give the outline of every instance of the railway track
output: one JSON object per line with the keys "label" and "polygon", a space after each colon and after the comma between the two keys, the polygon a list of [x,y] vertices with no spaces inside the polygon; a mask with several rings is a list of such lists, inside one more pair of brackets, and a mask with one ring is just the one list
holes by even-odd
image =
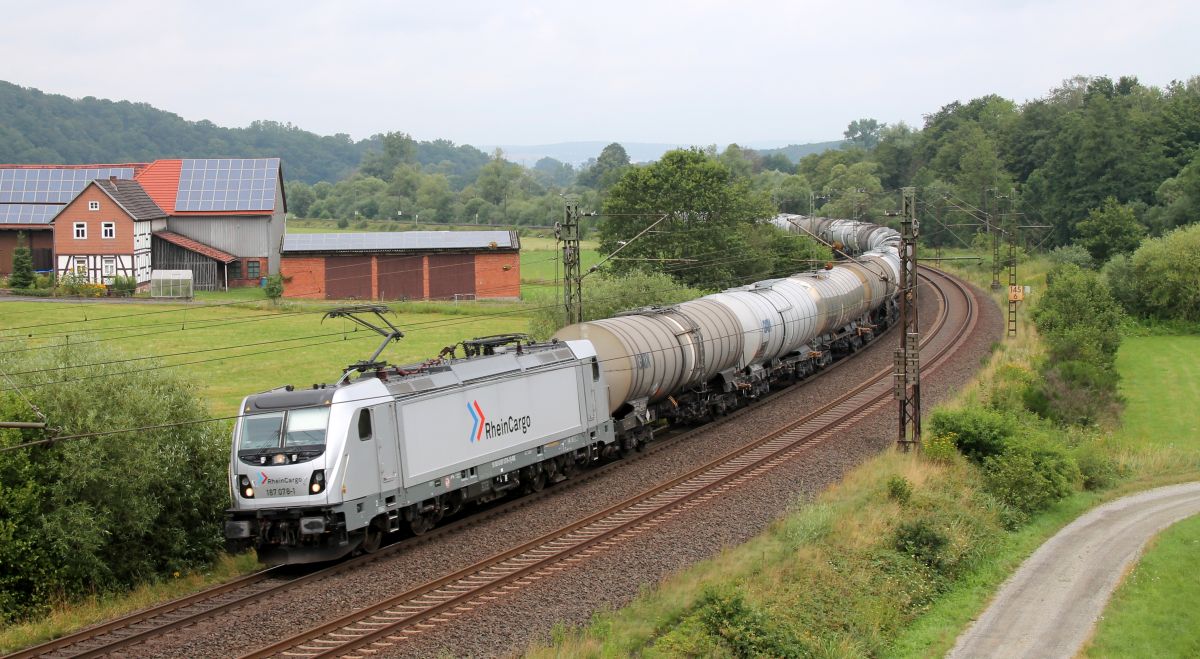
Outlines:
{"label": "railway track", "polygon": [[[454,622],[456,618],[478,607],[532,585],[631,538],[644,533],[788,461],[891,402],[891,369],[880,370],[849,392],[794,421],[677,478],[650,489],[609,508],[485,560],[245,655],[254,659],[277,656],[300,657],[367,656],[382,653],[412,637]],[[940,272],[926,269],[922,277],[941,292],[937,317],[922,346],[935,349],[924,369],[932,371],[945,361],[970,334],[977,320],[974,294],[960,282]],[[950,296],[962,297],[962,304],[949,304]]]}
{"label": "railway track", "polygon": [[[571,480],[537,493],[488,507],[423,535],[393,543],[372,554],[355,557],[332,566],[297,576],[286,568],[271,568],[174,600],[7,655],[2,659],[26,659],[34,657],[67,658],[85,658],[105,656],[243,607],[265,600],[286,590],[346,573],[396,553],[408,550],[417,545],[438,541],[519,507],[531,505],[542,498],[602,477],[612,470],[668,449],[698,433],[707,432],[731,422],[790,390],[785,388],[773,392],[754,404],[740,408],[719,419],[698,428],[671,432],[632,456],[585,471]],[[809,384],[854,361],[843,358],[803,381]]]}

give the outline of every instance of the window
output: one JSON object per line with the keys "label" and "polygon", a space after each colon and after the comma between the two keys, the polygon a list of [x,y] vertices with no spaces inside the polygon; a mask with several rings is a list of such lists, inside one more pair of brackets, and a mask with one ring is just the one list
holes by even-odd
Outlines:
{"label": "window", "polygon": [[77,257],[74,262],[74,270],[76,275],[86,277],[88,274],[88,267],[85,257]]}
{"label": "window", "polygon": [[74,239],[87,239],[87,226],[85,222],[73,222],[74,234]]}
{"label": "window", "polygon": [[109,258],[107,257],[103,259],[102,266],[103,275],[106,277],[113,277],[116,273],[116,262],[115,258]]}
{"label": "window", "polygon": [[228,279],[241,279],[242,270],[240,261],[234,261],[228,264]]}
{"label": "window", "polygon": [[89,211],[100,211],[100,201],[89,201],[88,206]]}
{"label": "window", "polygon": [[256,279],[260,277],[260,262],[257,260],[246,261],[247,271],[247,278],[252,279]]}
{"label": "window", "polygon": [[360,440],[369,440],[372,435],[372,429],[371,414],[369,409],[364,409],[360,411],[358,422],[358,434]]}
{"label": "window", "polygon": [[102,222],[102,239],[115,239],[115,222]]}
{"label": "window", "polygon": [[283,447],[325,445],[326,431],[330,409],[326,407],[319,408],[305,408],[288,411],[287,425],[283,437]]}

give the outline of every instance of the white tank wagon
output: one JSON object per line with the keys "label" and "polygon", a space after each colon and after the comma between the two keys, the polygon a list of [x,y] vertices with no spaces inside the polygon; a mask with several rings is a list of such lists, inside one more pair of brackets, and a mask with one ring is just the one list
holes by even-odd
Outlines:
{"label": "white tank wagon", "polygon": [[768,392],[773,383],[802,377],[861,346],[894,320],[896,284],[899,278],[899,234],[894,230],[863,222],[782,215],[773,221],[798,233],[808,232],[831,244],[846,258],[821,269],[732,289],[671,307],[640,309],[617,317],[567,326],[554,335],[556,340],[585,340],[594,344],[608,388],[609,411],[614,415],[621,449],[634,448],[649,438],[656,420],[695,422],[717,415]]}

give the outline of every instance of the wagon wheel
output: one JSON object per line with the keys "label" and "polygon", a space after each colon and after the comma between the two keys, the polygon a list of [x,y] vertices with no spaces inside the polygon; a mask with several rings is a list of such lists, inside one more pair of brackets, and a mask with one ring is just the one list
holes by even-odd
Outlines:
{"label": "wagon wheel", "polygon": [[434,520],[430,517],[426,515],[418,513],[413,519],[409,521],[409,527],[412,535],[417,536],[423,535],[435,526]]}

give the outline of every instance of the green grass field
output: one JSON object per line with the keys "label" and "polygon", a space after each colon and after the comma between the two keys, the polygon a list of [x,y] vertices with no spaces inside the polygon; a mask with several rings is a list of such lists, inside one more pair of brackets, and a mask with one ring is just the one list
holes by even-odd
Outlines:
{"label": "green grass field", "polygon": [[[103,339],[100,345],[113,346],[113,358],[161,356],[161,363],[184,369],[199,384],[212,412],[220,416],[233,413],[244,395],[288,384],[300,387],[337,380],[344,365],[369,357],[382,339],[377,333],[354,329],[353,323],[340,319],[320,321],[326,305],[285,303],[276,308],[267,303],[226,306],[142,304],[52,303],[4,302],[0,322],[0,350],[18,345],[13,337],[31,345],[51,345]],[[529,321],[523,305],[475,303],[461,305],[412,303],[394,306],[399,312],[389,318],[407,334],[381,356],[392,363],[410,363],[435,357],[443,347],[474,336],[526,331]],[[213,294],[210,305],[230,300]],[[129,369],[143,368],[146,362],[130,362]],[[3,329],[42,324],[8,333]]]}
{"label": "green grass field", "polygon": [[1155,541],[1115,593],[1085,654],[1090,657],[1200,657],[1200,583],[1197,579],[1195,565],[1200,549],[1200,515],[1180,522],[1163,532]]}
{"label": "green grass field", "polygon": [[1193,452],[1200,451],[1200,414],[1195,410],[1200,398],[1200,336],[1136,336],[1125,338],[1118,354],[1117,367],[1122,376],[1120,391],[1126,402],[1119,439],[1130,448],[1156,447],[1165,448],[1182,448]]}

